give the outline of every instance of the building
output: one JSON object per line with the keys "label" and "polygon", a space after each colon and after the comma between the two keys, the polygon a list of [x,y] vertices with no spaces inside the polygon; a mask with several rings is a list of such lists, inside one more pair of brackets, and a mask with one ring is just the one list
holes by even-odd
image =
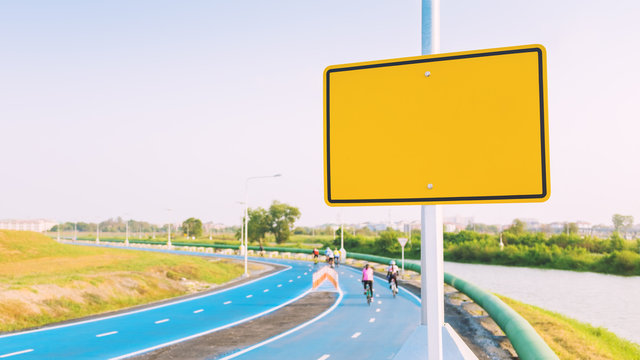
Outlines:
{"label": "building", "polygon": [[40,232],[44,232],[50,230],[53,226],[59,224],[55,221],[45,219],[25,220],[6,219],[4,220],[0,220],[0,229],[9,230],[29,231]]}

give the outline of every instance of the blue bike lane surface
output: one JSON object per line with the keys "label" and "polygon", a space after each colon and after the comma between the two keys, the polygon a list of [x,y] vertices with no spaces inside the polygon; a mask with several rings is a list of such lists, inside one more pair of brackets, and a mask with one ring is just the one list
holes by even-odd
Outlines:
{"label": "blue bike lane surface", "polygon": [[392,359],[420,323],[420,300],[403,288],[394,299],[386,280],[375,277],[374,286],[374,299],[371,305],[367,304],[361,280],[361,272],[345,266],[338,267],[339,282],[343,297],[335,309],[323,317],[285,336],[269,339],[264,342],[226,356],[223,360],[236,359],[240,360],[257,359],[292,359],[330,360],[343,359],[353,360],[364,359]]}
{"label": "blue bike lane surface", "polygon": [[[256,280],[223,290],[157,306],[101,318],[0,336],[0,358],[15,359],[43,359],[47,358],[100,359],[125,357],[152,350],[176,342],[201,335],[234,325],[259,316],[292,302],[308,293],[312,284],[312,265],[304,262],[281,260],[271,260],[268,262],[287,266],[285,269]],[[214,256],[209,254],[178,251],[155,250],[159,251],[204,256]],[[215,257],[240,258],[231,256],[219,256]]]}

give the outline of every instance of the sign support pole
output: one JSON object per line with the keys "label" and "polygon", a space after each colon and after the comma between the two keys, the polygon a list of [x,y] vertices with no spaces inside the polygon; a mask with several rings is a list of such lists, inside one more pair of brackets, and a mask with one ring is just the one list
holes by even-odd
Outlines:
{"label": "sign support pole", "polygon": [[421,205],[422,230],[421,253],[421,267],[422,271],[421,280],[421,325],[427,325],[427,360],[443,360],[442,337],[442,330],[444,323],[444,284],[443,247],[442,205]]}
{"label": "sign support pole", "polygon": [[[443,251],[443,233],[442,210],[441,205],[421,205],[421,297],[422,301],[421,310],[421,324],[427,326],[427,360],[443,360],[442,331],[444,323],[444,288]],[[422,0],[422,55],[434,54],[440,52],[440,0]]]}

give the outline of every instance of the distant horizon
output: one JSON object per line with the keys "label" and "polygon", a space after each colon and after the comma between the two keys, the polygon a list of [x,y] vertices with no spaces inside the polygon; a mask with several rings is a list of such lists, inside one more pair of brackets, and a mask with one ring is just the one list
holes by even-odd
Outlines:
{"label": "distant horizon", "polygon": [[[21,219],[17,218],[1,218],[0,222],[5,221],[50,221],[57,224],[72,223],[98,224],[110,220],[116,220],[120,218],[125,221],[145,222],[153,225],[162,226],[168,224],[169,222],[159,222],[133,218],[128,218],[121,216],[114,216],[98,221],[87,221],[83,220],[73,221],[59,221],[52,218],[25,218]],[[505,226],[511,225],[516,220],[520,220],[526,222],[534,221],[542,225],[554,224],[583,223],[587,223],[593,226],[613,226],[612,219],[608,222],[600,222],[596,223],[582,220],[568,220],[542,221],[535,218],[521,217],[517,217],[508,222],[504,223],[496,222],[483,222],[474,220],[468,224],[496,225]],[[301,224],[296,222],[294,226],[315,228],[330,225],[353,225],[368,224],[377,225],[384,224],[413,223],[420,222],[420,218],[411,220],[405,219],[398,219],[390,222],[385,220],[369,220],[354,222],[328,222],[313,224]],[[206,219],[193,216],[198,219],[204,224],[210,223],[222,225],[226,227],[241,226],[240,221],[236,224],[231,224],[223,222]],[[463,224],[451,220],[457,218],[469,219],[474,217],[456,215],[454,216],[444,216],[443,222],[448,223]],[[171,224],[178,224],[191,217],[190,215],[184,219],[170,222]],[[633,227],[640,225],[640,221],[634,218]]]}

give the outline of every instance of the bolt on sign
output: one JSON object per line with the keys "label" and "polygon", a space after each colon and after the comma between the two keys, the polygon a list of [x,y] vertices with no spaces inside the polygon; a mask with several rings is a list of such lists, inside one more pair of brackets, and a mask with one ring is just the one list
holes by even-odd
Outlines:
{"label": "bolt on sign", "polygon": [[325,201],[330,206],[415,204],[545,202],[550,197],[546,65],[546,51],[542,45],[521,46],[329,66],[324,73],[324,151]]}

